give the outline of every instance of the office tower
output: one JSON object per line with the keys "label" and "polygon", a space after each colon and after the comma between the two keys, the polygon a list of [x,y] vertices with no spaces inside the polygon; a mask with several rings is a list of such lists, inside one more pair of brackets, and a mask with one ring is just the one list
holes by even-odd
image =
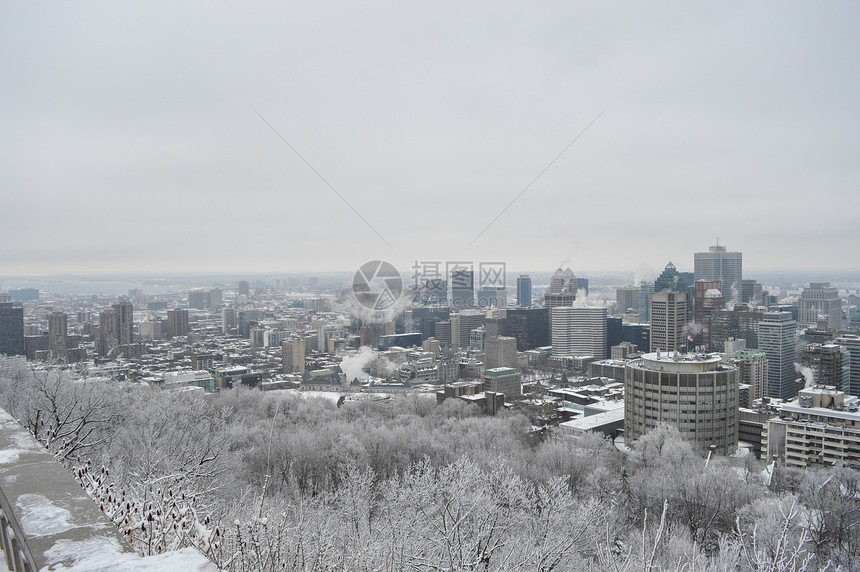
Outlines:
{"label": "office tower", "polygon": [[208,293],[201,289],[195,289],[188,292],[188,307],[196,309],[203,309],[207,307],[208,299]]}
{"label": "office tower", "polygon": [[766,353],[768,360],[768,396],[781,399],[793,399],[799,389],[795,364],[797,360],[796,335],[796,323],[789,312],[766,312],[758,326],[759,349]]}
{"label": "office tower", "polygon": [[844,356],[841,346],[834,344],[813,344],[806,344],[802,350],[800,359],[801,373],[806,377],[805,368],[811,369],[812,379],[805,379],[807,387],[811,384],[831,386],[842,391],[843,385],[843,362]]}
{"label": "office tower", "polygon": [[668,352],[682,350],[688,347],[688,341],[685,336],[686,332],[688,299],[686,293],[670,292],[656,292],[651,294],[650,313],[650,350],[654,352],[659,350]]}
{"label": "office tower", "polygon": [[637,345],[642,352],[646,348],[650,348],[651,330],[650,324],[640,324],[622,324],[621,329],[621,341],[626,341]]}
{"label": "office tower", "polygon": [[563,270],[559,267],[552,276],[547,293],[554,294],[571,293],[575,295],[578,288],[578,283],[576,278],[570,268]]}
{"label": "office tower", "polygon": [[97,352],[101,357],[117,357],[121,347],[131,344],[133,340],[133,306],[131,302],[124,301],[102,310],[99,317],[99,327],[98,338],[96,342]]}
{"label": "office tower", "polygon": [[609,347],[611,353],[611,348],[622,343],[622,329],[623,321],[621,317],[609,316],[607,318],[607,347]]}
{"label": "office tower", "polygon": [[693,308],[693,322],[695,327],[693,335],[695,347],[704,347],[706,351],[711,351],[711,320],[713,313],[724,308],[725,300],[720,290],[722,284],[718,281],[696,281]]}
{"label": "office tower", "polygon": [[842,327],[842,302],[836,287],[832,287],[828,281],[819,283],[810,283],[809,287],[803,289],[799,302],[798,315],[798,326],[802,328],[817,325],[819,321],[826,321],[829,329],[839,331]]}
{"label": "office tower", "polygon": [[239,281],[238,286],[238,295],[250,296],[250,285],[248,281]]}
{"label": "office tower", "polygon": [[304,337],[298,336],[282,341],[281,345],[282,349],[282,371],[285,373],[303,373],[305,369],[306,341]]}
{"label": "office tower", "polygon": [[524,308],[529,308],[532,304],[532,282],[529,275],[520,275],[517,279],[517,307]]}
{"label": "office tower", "polygon": [[[451,345],[451,333],[452,329],[450,320],[434,322],[434,338],[438,340],[440,344],[444,344],[450,347]],[[459,334],[458,336],[458,343],[459,341]]]}
{"label": "office tower", "polygon": [[133,316],[133,303],[125,301],[112,306],[116,312],[118,322],[117,324],[118,342],[120,346],[131,344],[133,341],[133,329],[134,325]]}
{"label": "office tower", "polygon": [[650,304],[651,294],[655,291],[654,287],[654,283],[646,281],[641,281],[639,288],[639,323],[650,323]]}
{"label": "office tower", "polygon": [[552,309],[553,320],[552,325],[552,357],[581,356],[589,355],[601,359],[608,357],[607,344],[607,312],[605,308],[582,308],[561,307]]}
{"label": "office tower", "polygon": [[376,347],[378,340],[380,334],[376,324],[365,324],[359,329],[360,344],[361,346]]}
{"label": "office tower", "polygon": [[549,326],[549,308],[522,308],[506,310],[506,334],[516,339],[517,351],[525,351],[550,345]]}
{"label": "office tower", "polygon": [[719,281],[723,284],[723,295],[733,303],[740,302],[742,285],[742,252],[727,252],[725,247],[718,244],[709,248],[709,252],[694,253],[694,280]]}
{"label": "office tower", "polygon": [[585,278],[576,278],[576,287],[577,291],[583,290],[586,296],[588,295],[589,291],[589,279]]}
{"label": "office tower", "polygon": [[469,342],[468,347],[473,350],[480,351],[484,351],[485,347],[486,331],[485,327],[482,326],[469,331]]}
{"label": "office tower", "polygon": [[477,293],[477,304],[479,309],[504,308],[507,304],[506,287],[502,286],[486,286],[479,289]]}
{"label": "office tower", "polygon": [[654,283],[654,292],[672,291],[675,292],[686,292],[691,284],[689,282],[682,273],[678,272],[674,264],[670,261],[666,266],[663,271]]}
{"label": "office tower", "polygon": [[0,355],[25,355],[24,325],[23,320],[23,307],[14,307],[12,302],[2,302],[0,305]]}
{"label": "office tower", "polygon": [[471,270],[452,270],[451,275],[451,296],[450,300],[453,307],[460,309],[474,307],[474,272]]}
{"label": "office tower", "polygon": [[447,307],[441,307],[416,307],[411,309],[412,324],[411,327],[413,332],[420,332],[424,340],[428,339],[435,336],[435,324],[449,320],[451,310]]}
{"label": "office tower", "polygon": [[838,333],[837,331],[828,328],[827,321],[820,321],[817,325],[803,330],[803,338],[807,343],[828,344],[834,340]]}
{"label": "office tower", "polygon": [[617,313],[621,314],[629,312],[638,312],[639,308],[639,301],[640,287],[634,286],[630,286],[626,287],[623,287],[616,290],[616,309]]}
{"label": "office tower", "polygon": [[761,305],[763,300],[763,292],[762,285],[755,280],[750,280],[744,279],[742,281],[741,296],[741,302],[754,306]]}
{"label": "office tower", "polygon": [[747,403],[741,403],[740,407],[753,408],[753,402],[767,395],[768,379],[768,363],[766,353],[760,350],[754,349],[744,349],[734,353],[730,362],[734,364],[738,369],[739,373],[739,383],[748,385],[749,387]]}
{"label": "office tower", "polygon": [[237,312],[235,308],[222,308],[222,333],[227,333],[237,327]]}
{"label": "office tower", "polygon": [[860,396],[860,336],[852,334],[844,334],[836,338],[835,343],[841,346],[843,353],[843,384],[842,388],[845,393],[854,396]]}
{"label": "office tower", "polygon": [[178,336],[184,336],[188,334],[189,330],[188,309],[175,308],[175,309],[167,311],[167,337],[172,338]]}
{"label": "office tower", "polygon": [[759,348],[758,333],[758,325],[764,315],[763,311],[752,310],[745,305],[739,304],[730,310],[722,309],[714,311],[711,317],[711,351],[718,352],[723,352],[724,342],[729,339],[742,339],[746,341],[746,347],[754,349]]}
{"label": "office tower", "polygon": [[418,294],[421,303],[427,305],[444,305],[448,304],[447,279],[435,278],[433,279],[428,279],[420,285]]}
{"label": "office tower", "polygon": [[49,335],[48,348],[53,358],[59,361],[64,362],[68,361],[68,344],[67,321],[67,315],[62,312],[52,312],[49,317]]}
{"label": "office tower", "polygon": [[682,435],[706,450],[713,446],[716,453],[725,455],[736,452],[738,439],[738,370],[722,362],[720,357],[711,355],[669,354],[660,352],[647,354],[625,365],[624,380],[625,391],[624,430],[628,445],[646,433],[662,424],[667,424],[677,427]]}
{"label": "office tower", "polygon": [[571,290],[571,285],[575,278],[569,268],[564,271],[558,269],[552,278],[549,289],[545,292],[544,299],[544,307],[549,309],[549,325],[551,333],[553,316],[552,309],[559,307],[572,307],[576,297],[575,281]]}
{"label": "office tower", "polygon": [[503,337],[487,337],[484,343],[485,355],[485,367],[488,369],[502,367],[515,368],[517,364],[517,342],[515,338],[511,337]]}
{"label": "office tower", "polygon": [[[506,317],[489,317],[485,318],[485,325],[487,338],[488,337],[507,336],[507,318]],[[506,311],[502,310],[503,314]]]}
{"label": "office tower", "polygon": [[463,310],[457,314],[450,315],[451,331],[451,347],[455,349],[469,345],[470,340],[470,332],[473,330],[485,325],[486,313],[478,310]]}
{"label": "office tower", "polygon": [[207,292],[207,307],[212,308],[216,308],[223,303],[223,291],[219,288],[213,288]]}

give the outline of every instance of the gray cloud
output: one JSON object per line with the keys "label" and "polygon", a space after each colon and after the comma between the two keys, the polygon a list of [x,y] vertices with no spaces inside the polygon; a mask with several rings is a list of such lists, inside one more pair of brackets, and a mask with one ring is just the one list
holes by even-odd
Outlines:
{"label": "gray cloud", "polygon": [[[601,5],[557,3],[515,8],[486,2],[429,4],[320,2],[222,6],[191,2],[163,4],[4,5],[0,10],[0,67],[5,87],[0,93],[2,200],[4,220],[0,230],[0,265],[7,274],[82,271],[266,271],[350,269],[371,258],[388,258],[405,268],[415,259],[506,260],[510,267],[550,270],[571,252],[575,271],[664,266],[671,259],[681,270],[692,269],[692,251],[703,249],[715,239],[744,252],[746,268],[858,266],[834,245],[860,240],[855,220],[860,122],[860,43],[854,30],[860,7],[852,2],[691,5],[686,3]],[[464,246],[604,107],[602,119],[468,250]],[[259,110],[394,247],[391,251],[260,121],[251,108]],[[827,214],[807,221],[808,212]]]}

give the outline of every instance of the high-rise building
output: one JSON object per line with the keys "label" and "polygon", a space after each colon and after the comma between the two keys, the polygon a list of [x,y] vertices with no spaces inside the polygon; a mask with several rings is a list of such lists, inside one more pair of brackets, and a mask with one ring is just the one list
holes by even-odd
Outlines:
{"label": "high-rise building", "polygon": [[831,286],[829,282],[810,283],[809,287],[803,289],[799,302],[798,319],[798,326],[803,327],[816,326],[819,321],[826,321],[829,329],[839,331],[842,327],[842,302],[837,288]]}
{"label": "high-rise building", "polygon": [[521,308],[529,308],[532,304],[532,282],[529,275],[520,275],[517,280],[517,306]]}
{"label": "high-rise building", "polygon": [[723,343],[729,339],[742,339],[746,341],[746,347],[754,349],[759,348],[758,335],[758,325],[764,315],[764,311],[752,310],[745,305],[739,304],[730,310],[724,309],[714,311],[711,317],[711,351],[724,352]]}
{"label": "high-rise building", "polygon": [[0,355],[25,355],[24,325],[23,320],[23,307],[14,307],[12,302],[0,302]]}
{"label": "high-rise building", "polygon": [[435,324],[449,320],[450,314],[450,310],[447,306],[415,307],[411,309],[411,319],[412,317],[411,331],[421,333],[424,340],[428,339],[435,336]]}
{"label": "high-rise building", "polygon": [[650,348],[651,352],[662,351],[679,351],[688,347],[688,341],[686,335],[688,300],[686,293],[672,292],[655,292],[650,295]]}
{"label": "high-rise building", "polygon": [[102,310],[99,319],[99,335],[97,345],[97,354],[106,357],[115,357],[122,346],[127,346],[133,342],[133,306],[131,302],[120,302]]}
{"label": "high-rise building", "polygon": [[487,337],[484,343],[485,356],[485,367],[488,369],[501,367],[512,368],[516,367],[517,363],[517,347],[516,338],[500,336],[498,337]]}
{"label": "high-rise building", "polygon": [[248,281],[239,281],[238,286],[238,295],[250,296],[250,285]]}
{"label": "high-rise building", "polygon": [[175,308],[175,309],[167,311],[167,337],[171,338],[179,336],[184,336],[188,334],[189,330],[188,309]]}
{"label": "high-rise building", "polygon": [[722,284],[718,281],[696,281],[693,308],[693,321],[695,328],[693,336],[695,347],[704,347],[706,351],[711,351],[711,320],[713,313],[725,307],[725,300],[720,290]]}
{"label": "high-rise building", "polygon": [[655,290],[653,282],[641,281],[639,288],[639,323],[650,323],[650,296]]}
{"label": "high-rise building", "polygon": [[133,329],[134,325],[133,316],[133,303],[126,301],[113,305],[116,312],[118,322],[117,324],[118,342],[121,347],[133,343]]}
{"label": "high-rise building", "polygon": [[727,252],[725,247],[718,244],[710,247],[708,252],[694,253],[694,280],[718,281],[722,282],[722,290],[726,299],[736,302],[741,302],[742,278],[742,252]]}
{"label": "high-rise building", "polygon": [[741,407],[752,408],[754,401],[767,395],[768,379],[768,363],[766,353],[760,350],[754,349],[744,349],[734,353],[730,362],[738,368],[739,374],[739,383],[749,385],[748,395],[748,402],[739,404]]}
{"label": "high-rise building", "polygon": [[507,304],[507,294],[505,286],[485,286],[477,290],[477,305],[479,309],[501,308],[505,308]]}
{"label": "high-rise building", "polygon": [[506,310],[497,310],[504,315],[496,317],[487,317],[485,320],[486,335],[488,337],[507,336],[507,325]]}
{"label": "high-rise building", "polygon": [[569,268],[563,270],[559,267],[552,276],[547,293],[552,294],[571,293],[575,295],[578,288],[578,282],[571,269]]}
{"label": "high-rise building", "polygon": [[211,288],[207,293],[207,303],[209,308],[216,308],[223,304],[223,291],[219,288]]}
{"label": "high-rise building", "polygon": [[285,373],[301,373],[305,372],[306,341],[304,337],[300,336],[295,336],[281,342],[282,351],[282,371]]}
{"label": "high-rise building", "polygon": [[64,362],[68,361],[68,345],[67,314],[57,311],[51,313],[49,317],[49,333],[48,348],[53,358],[59,361]]}
{"label": "high-rise building", "polygon": [[607,342],[607,312],[605,308],[584,308],[561,307],[552,309],[553,318],[552,329],[552,357],[581,356],[589,355],[601,359],[608,357]]}
{"label": "high-rise building", "polygon": [[507,335],[516,338],[517,351],[526,351],[550,345],[549,326],[549,308],[520,308],[507,310],[506,325]]}
{"label": "high-rise building", "polygon": [[418,295],[421,303],[427,305],[444,305],[448,303],[447,280],[440,278],[432,278],[425,281],[420,285]]}
{"label": "high-rise building", "polygon": [[188,308],[202,309],[206,308],[208,304],[208,293],[202,289],[189,290],[188,297]]}
{"label": "high-rise building", "polygon": [[741,297],[741,302],[747,304],[754,306],[761,305],[763,301],[763,286],[755,280],[749,279],[742,280]]}
{"label": "high-rise building", "polygon": [[639,308],[639,301],[640,287],[632,286],[629,286],[616,289],[616,300],[617,304],[616,309],[617,313],[638,312]]}
{"label": "high-rise building", "polygon": [[794,399],[800,386],[797,382],[797,374],[795,364],[797,360],[796,333],[796,323],[789,312],[766,312],[759,324],[758,341],[759,349],[766,353],[768,361],[768,396],[781,399]]}
{"label": "high-rise building", "polygon": [[451,305],[456,308],[461,309],[474,307],[474,272],[471,270],[453,270],[451,273]]}
{"label": "high-rise building", "polygon": [[470,342],[470,335],[471,331],[485,325],[486,313],[478,310],[463,310],[457,314],[450,315],[451,331],[451,339],[450,343],[452,348],[458,348],[468,346]]}
{"label": "high-rise building", "polygon": [[665,267],[663,271],[654,282],[654,292],[670,291],[679,292],[686,292],[689,285],[684,282],[681,278],[681,273],[678,272],[674,264],[670,261]]}
{"label": "high-rise building", "polygon": [[860,396],[860,336],[852,334],[844,334],[836,338],[835,343],[841,346],[843,353],[843,362],[844,366],[843,375],[843,391],[848,394],[854,396]]}
{"label": "high-rise building", "polygon": [[104,308],[99,315],[99,334],[97,346],[97,353],[101,356],[105,357],[115,355],[118,347],[118,320],[115,308]]}
{"label": "high-rise building", "polygon": [[628,444],[662,424],[668,424],[677,427],[681,434],[705,450],[713,446],[717,454],[732,454],[737,449],[738,435],[738,404],[739,394],[737,369],[722,362],[719,356],[704,354],[669,354],[660,352],[647,354],[625,365],[624,382],[625,387],[624,432]]}
{"label": "high-rise building", "polygon": [[231,330],[237,328],[237,312],[235,308],[222,308],[222,333],[227,333]]}
{"label": "high-rise building", "polygon": [[811,384],[830,386],[842,391],[843,385],[843,364],[844,354],[840,345],[832,344],[813,344],[806,344],[801,353],[800,361],[801,373],[808,372],[805,368],[810,368],[812,375],[812,379],[806,379],[806,386]]}

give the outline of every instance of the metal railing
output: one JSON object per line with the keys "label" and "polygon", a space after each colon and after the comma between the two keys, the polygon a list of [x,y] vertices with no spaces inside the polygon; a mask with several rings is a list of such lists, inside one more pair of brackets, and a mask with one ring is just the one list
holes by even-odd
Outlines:
{"label": "metal railing", "polygon": [[5,555],[7,568],[12,572],[37,572],[37,567],[25,540],[25,536],[4,493],[0,489],[0,545]]}

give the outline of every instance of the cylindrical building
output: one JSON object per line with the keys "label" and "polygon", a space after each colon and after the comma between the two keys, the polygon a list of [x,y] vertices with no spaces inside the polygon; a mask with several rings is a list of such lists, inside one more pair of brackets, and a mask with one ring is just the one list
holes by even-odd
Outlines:
{"label": "cylindrical building", "polygon": [[629,444],[660,424],[668,424],[677,427],[683,436],[695,442],[706,450],[713,445],[717,454],[732,454],[737,449],[738,435],[738,373],[736,368],[722,362],[719,356],[712,354],[647,353],[625,367],[625,438]]}

